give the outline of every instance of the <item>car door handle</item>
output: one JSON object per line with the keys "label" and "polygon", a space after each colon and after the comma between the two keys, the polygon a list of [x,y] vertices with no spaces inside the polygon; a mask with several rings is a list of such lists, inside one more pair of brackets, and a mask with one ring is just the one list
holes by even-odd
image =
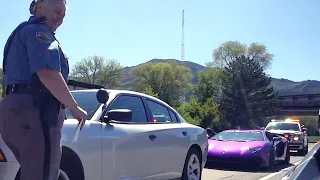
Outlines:
{"label": "car door handle", "polygon": [[156,135],[149,135],[149,139],[152,141],[154,141],[156,139]]}
{"label": "car door handle", "polygon": [[183,136],[187,136],[187,132],[185,131],[182,132]]}

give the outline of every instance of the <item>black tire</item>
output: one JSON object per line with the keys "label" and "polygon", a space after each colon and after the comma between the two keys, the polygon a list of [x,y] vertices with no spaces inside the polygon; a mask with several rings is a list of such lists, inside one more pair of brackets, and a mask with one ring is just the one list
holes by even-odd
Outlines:
{"label": "black tire", "polygon": [[69,160],[62,159],[60,167],[60,170],[65,173],[68,178],[68,180],[83,180],[82,176],[81,178],[81,173],[79,173],[79,171],[77,167],[80,167],[78,166],[73,161],[69,159]]}
{"label": "black tire", "polygon": [[275,150],[271,149],[269,155],[269,162],[267,168],[268,170],[272,170],[273,169],[275,164],[274,151]]}
{"label": "black tire", "polygon": [[[308,153],[308,143],[307,141],[307,146],[305,147],[303,147],[303,149],[298,151],[298,154],[302,156],[306,156]],[[304,144],[304,143],[303,142],[303,144]]]}
{"label": "black tire", "polygon": [[[64,171],[60,169],[59,171],[59,175],[58,180],[70,180],[68,176]],[[21,170],[20,167],[15,178],[15,180],[19,180],[20,178],[20,174]]]}
{"label": "black tire", "polygon": [[287,146],[286,155],[284,162],[284,164],[289,165],[290,163],[290,159],[291,159],[289,146]]}
{"label": "black tire", "polygon": [[[182,174],[181,180],[189,180],[188,175],[189,161],[192,161],[190,160],[197,157],[197,159],[199,166],[199,172],[194,172],[198,175],[199,179],[200,180],[201,180],[202,174],[202,163],[201,154],[200,154],[201,152],[195,148],[191,148],[188,152],[186,157],[184,166]],[[195,159],[194,159],[195,161],[197,160]]]}
{"label": "black tire", "polygon": [[70,180],[67,174],[67,173],[60,169],[58,180]]}

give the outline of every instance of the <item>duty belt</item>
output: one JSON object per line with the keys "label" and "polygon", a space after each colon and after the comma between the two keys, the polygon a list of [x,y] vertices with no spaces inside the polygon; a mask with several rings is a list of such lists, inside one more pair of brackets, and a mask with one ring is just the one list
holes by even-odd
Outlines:
{"label": "duty belt", "polygon": [[6,88],[6,95],[13,94],[31,94],[32,92],[32,90],[30,84],[14,84],[12,85],[7,85]]}

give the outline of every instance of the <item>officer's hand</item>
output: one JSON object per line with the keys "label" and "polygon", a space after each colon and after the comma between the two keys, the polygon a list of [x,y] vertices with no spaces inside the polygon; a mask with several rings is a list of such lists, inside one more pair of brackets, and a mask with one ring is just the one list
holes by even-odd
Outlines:
{"label": "officer's hand", "polygon": [[87,118],[87,112],[80,107],[78,105],[76,108],[72,109],[70,109],[72,116],[79,121],[81,127],[80,128],[81,131],[83,127]]}

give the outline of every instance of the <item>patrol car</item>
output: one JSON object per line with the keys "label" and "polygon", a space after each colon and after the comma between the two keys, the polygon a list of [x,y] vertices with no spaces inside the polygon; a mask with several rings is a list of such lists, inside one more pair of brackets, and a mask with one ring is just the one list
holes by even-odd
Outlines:
{"label": "patrol car", "polygon": [[[71,91],[73,96],[81,107],[87,111],[89,120],[87,120],[81,132],[78,131],[78,121],[73,118],[69,110],[67,112],[62,131],[62,155],[60,168],[62,176],[59,180],[114,180],[135,179],[154,180],[175,179],[179,178],[186,179],[200,180],[202,170],[207,160],[208,146],[208,141],[206,129],[187,123],[181,115],[170,106],[161,100],[148,95],[136,92],[123,90],[115,90],[94,89],[90,90],[79,90]],[[19,164],[0,136],[0,180],[13,180],[19,178]]]}
{"label": "patrol car", "polygon": [[274,134],[283,136],[289,140],[289,146],[290,150],[295,150],[300,154],[304,156],[308,153],[308,145],[307,128],[304,128],[304,125],[301,125],[299,120],[297,119],[287,119],[285,120],[271,120],[266,127],[265,130],[269,132]]}

